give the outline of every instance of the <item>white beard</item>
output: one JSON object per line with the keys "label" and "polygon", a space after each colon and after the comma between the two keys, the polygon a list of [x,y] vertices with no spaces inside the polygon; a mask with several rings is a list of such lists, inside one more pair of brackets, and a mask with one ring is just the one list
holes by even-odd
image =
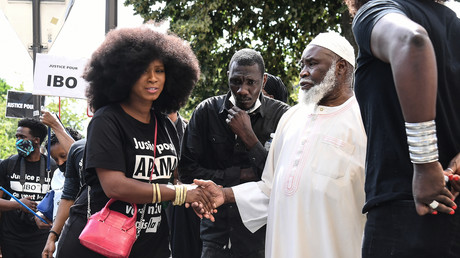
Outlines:
{"label": "white beard", "polygon": [[300,88],[299,93],[298,99],[300,104],[307,105],[313,104],[315,105],[319,103],[324,97],[334,89],[336,82],[335,72],[336,68],[335,61],[329,69],[323,79],[321,83],[315,85],[309,89],[305,91]]}

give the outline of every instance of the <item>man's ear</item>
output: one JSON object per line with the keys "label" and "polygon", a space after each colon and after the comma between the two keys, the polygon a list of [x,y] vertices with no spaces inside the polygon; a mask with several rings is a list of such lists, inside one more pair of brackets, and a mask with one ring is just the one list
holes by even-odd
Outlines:
{"label": "man's ear", "polygon": [[267,81],[267,73],[264,73],[263,78],[263,82],[262,89],[266,88],[265,87],[265,85]]}
{"label": "man's ear", "polygon": [[40,145],[40,138],[38,137],[34,137],[32,140],[33,143],[37,145]]}
{"label": "man's ear", "polygon": [[347,65],[347,61],[343,59],[341,59],[336,62],[336,71],[338,75],[345,75],[347,71],[348,67]]}

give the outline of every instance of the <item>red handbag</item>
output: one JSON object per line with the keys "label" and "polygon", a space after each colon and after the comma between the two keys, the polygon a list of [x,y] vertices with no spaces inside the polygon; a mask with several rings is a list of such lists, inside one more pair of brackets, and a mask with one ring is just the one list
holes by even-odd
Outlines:
{"label": "red handbag", "polygon": [[135,224],[137,216],[137,208],[136,204],[132,204],[134,212],[134,216],[130,217],[116,211],[110,210],[109,207],[116,199],[110,199],[102,210],[92,215],[89,219],[79,238],[81,244],[89,249],[107,257],[114,258],[128,257],[132,247],[137,238],[136,233],[136,228]]}

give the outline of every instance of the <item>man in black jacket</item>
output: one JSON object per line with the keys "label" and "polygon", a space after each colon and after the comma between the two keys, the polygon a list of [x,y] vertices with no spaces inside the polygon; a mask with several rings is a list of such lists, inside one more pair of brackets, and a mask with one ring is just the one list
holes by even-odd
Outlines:
{"label": "man in black jacket", "polygon": [[[229,64],[228,71],[228,81],[230,90],[226,95],[216,96],[205,100],[198,105],[187,127],[183,141],[181,160],[179,164],[179,175],[182,182],[190,183],[194,178],[208,179],[224,186],[233,186],[250,181],[258,181],[261,177],[271,140],[271,134],[274,133],[280,118],[287,110],[289,106],[283,103],[264,96],[261,92],[267,79],[263,58],[258,52],[251,49],[242,49],[234,54]],[[228,204],[221,207],[218,213],[214,214],[215,222],[208,220],[201,220],[201,238],[203,242],[202,257],[264,257],[265,227],[252,234],[243,224],[236,205]]]}

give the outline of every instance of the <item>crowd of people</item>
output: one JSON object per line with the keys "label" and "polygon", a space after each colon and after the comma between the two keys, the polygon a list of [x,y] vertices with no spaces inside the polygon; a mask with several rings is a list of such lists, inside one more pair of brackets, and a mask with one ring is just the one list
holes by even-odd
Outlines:
{"label": "crowd of people", "polygon": [[[261,53],[249,48],[236,50],[228,64],[228,93],[203,100],[197,106],[188,122],[178,113],[186,103],[200,77],[199,63],[189,44],[177,36],[157,31],[149,25],[111,30],[88,62],[83,75],[90,85],[87,90],[88,104],[94,112],[85,138],[71,128],[66,128],[55,115],[44,110],[39,120],[28,118],[20,119],[16,133],[18,153],[0,162],[0,185],[25,205],[21,205],[2,191],[0,197],[1,224],[0,247],[4,258],[41,257],[104,257],[102,253],[82,243],[80,238],[90,216],[102,210],[109,200],[117,200],[109,207],[121,216],[134,217],[136,238],[128,257],[227,258],[240,257],[335,257],[339,258],[418,257],[459,257],[460,246],[456,232],[460,230],[460,215],[456,212],[460,187],[460,101],[460,18],[438,0],[345,0],[353,19],[353,32],[359,49],[355,50],[349,41],[336,32],[322,32],[305,44],[300,63],[298,105],[287,105],[288,90],[280,78],[267,72]],[[37,211],[37,205],[51,189],[55,192],[54,212],[51,218]],[[47,125],[52,131],[46,151],[41,148],[47,133]]]}

